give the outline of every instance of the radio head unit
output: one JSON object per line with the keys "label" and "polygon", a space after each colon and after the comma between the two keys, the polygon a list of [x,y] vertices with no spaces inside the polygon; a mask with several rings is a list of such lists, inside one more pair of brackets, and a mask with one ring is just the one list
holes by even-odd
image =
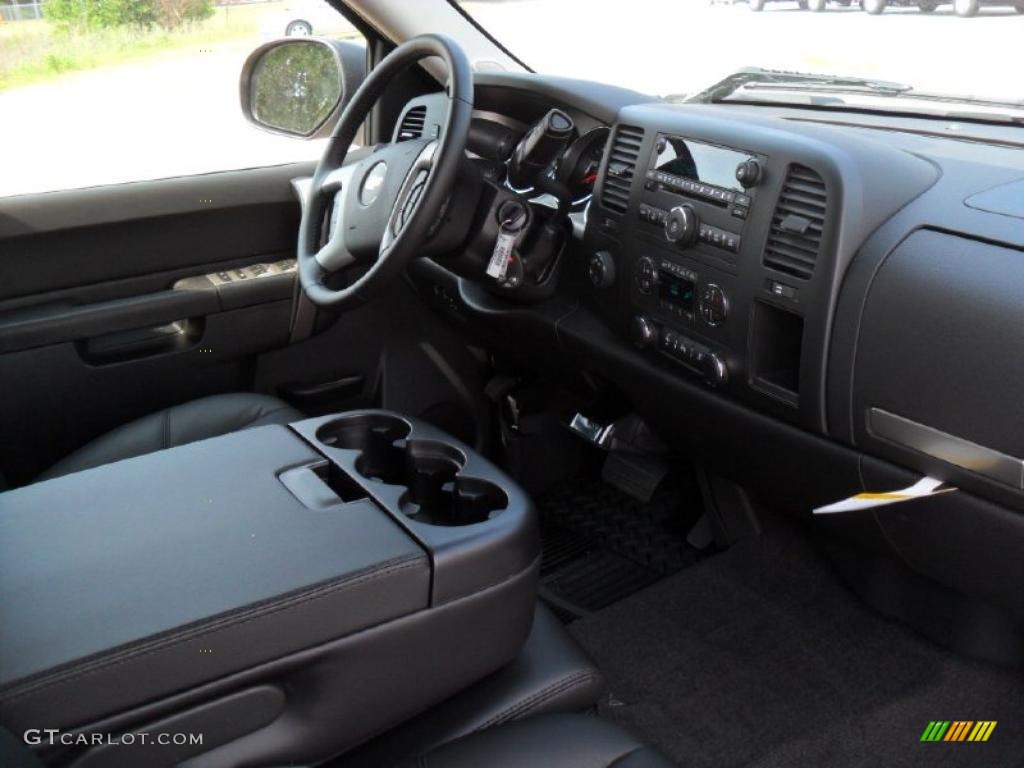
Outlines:
{"label": "radio head unit", "polygon": [[659,135],[655,142],[650,168],[655,171],[668,174],[674,177],[742,193],[746,187],[738,178],[738,169],[758,160],[756,156],[733,149],[672,135]]}

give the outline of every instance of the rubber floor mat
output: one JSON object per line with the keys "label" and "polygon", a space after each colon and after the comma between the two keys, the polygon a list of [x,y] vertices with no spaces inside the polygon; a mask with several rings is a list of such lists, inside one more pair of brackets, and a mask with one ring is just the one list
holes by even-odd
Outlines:
{"label": "rubber floor mat", "polygon": [[685,542],[685,535],[702,512],[696,489],[687,482],[673,481],[657,491],[650,502],[641,502],[599,481],[583,478],[563,485],[539,499],[542,535],[541,596],[566,623],[615,603],[696,562],[700,553]]}

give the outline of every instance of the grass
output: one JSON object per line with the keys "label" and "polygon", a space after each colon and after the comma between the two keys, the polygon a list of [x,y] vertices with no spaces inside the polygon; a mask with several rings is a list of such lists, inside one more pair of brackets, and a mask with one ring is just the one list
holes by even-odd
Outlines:
{"label": "grass", "polygon": [[254,4],[216,7],[213,17],[174,33],[161,30],[109,29],[77,34],[62,34],[45,20],[23,21],[0,25],[0,91],[58,77],[67,73],[121,64],[186,48],[204,48],[236,40],[259,39],[264,18],[267,14],[281,11],[285,6],[284,1]]}

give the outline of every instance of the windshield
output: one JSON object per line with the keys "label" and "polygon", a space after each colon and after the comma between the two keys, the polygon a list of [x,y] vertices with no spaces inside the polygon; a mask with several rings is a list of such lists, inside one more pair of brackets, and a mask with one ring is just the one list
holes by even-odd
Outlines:
{"label": "windshield", "polygon": [[[991,115],[993,102],[1024,106],[1024,0],[963,0],[940,4],[930,0],[831,0],[712,2],[705,0],[630,0],[624,3],[587,0],[459,0],[460,7],[528,66],[539,72],[600,81],[664,97],[759,101],[835,106],[852,105],[884,108],[884,99],[899,99],[900,111],[948,114],[966,114],[938,96],[952,96],[962,103],[984,105],[965,113]],[[711,85],[745,68],[888,81],[882,89],[850,83],[832,86],[824,79],[758,87],[756,76],[708,95]],[[836,94],[826,100],[806,98],[809,92]]]}

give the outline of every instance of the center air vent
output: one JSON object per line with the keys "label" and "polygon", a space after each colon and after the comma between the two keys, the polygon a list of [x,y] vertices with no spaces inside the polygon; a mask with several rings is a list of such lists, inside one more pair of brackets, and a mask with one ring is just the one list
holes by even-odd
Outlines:
{"label": "center air vent", "polygon": [[426,105],[421,105],[409,109],[405,114],[400,124],[397,142],[399,142],[421,138],[423,136],[427,110]]}
{"label": "center air vent", "polygon": [[780,272],[802,279],[810,279],[821,249],[823,229],[827,210],[827,197],[825,183],[821,176],[814,171],[802,165],[791,165],[777,203],[763,256],[764,265]]}
{"label": "center air vent", "polygon": [[602,185],[601,201],[604,208],[622,213],[628,209],[631,188],[644,136],[643,128],[621,125],[617,128],[612,145],[606,173]]}

